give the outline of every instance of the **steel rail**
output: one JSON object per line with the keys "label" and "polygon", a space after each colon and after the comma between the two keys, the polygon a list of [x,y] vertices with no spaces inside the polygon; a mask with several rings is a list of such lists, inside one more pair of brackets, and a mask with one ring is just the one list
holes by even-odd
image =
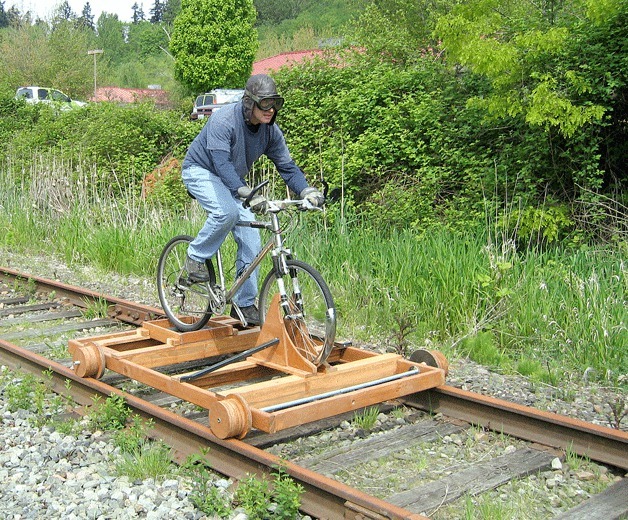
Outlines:
{"label": "steel rail", "polygon": [[139,325],[144,321],[151,320],[165,315],[162,309],[102,294],[97,292],[41,277],[19,272],[6,267],[0,267],[0,281],[11,282],[18,280],[35,283],[40,290],[47,293],[53,293],[66,298],[73,304],[79,307],[85,308],[88,301],[95,301],[102,300],[107,302],[109,306],[108,315],[123,322]]}
{"label": "steel rail", "polygon": [[564,450],[569,450],[581,456],[628,471],[628,432],[598,425],[572,418],[456,388],[448,385],[443,386],[427,390],[402,399],[406,404],[431,412],[439,412],[446,416],[458,419],[525,440]]}
{"label": "steel rail", "polygon": [[242,479],[248,475],[269,476],[280,466],[306,491],[302,496],[301,510],[315,518],[337,520],[430,520],[425,517],[389,503],[275,456],[235,439],[223,440],[214,436],[209,428],[145,401],[95,379],[77,377],[74,372],[63,365],[0,339],[0,362],[15,370],[26,372],[41,378],[44,371],[52,390],[60,394],[70,396],[76,403],[86,406],[94,403],[94,394],[105,398],[113,394],[121,395],[134,413],[153,421],[151,437],[162,440],[173,449],[177,461],[182,462],[192,454],[203,454],[211,468],[222,474],[235,479]]}

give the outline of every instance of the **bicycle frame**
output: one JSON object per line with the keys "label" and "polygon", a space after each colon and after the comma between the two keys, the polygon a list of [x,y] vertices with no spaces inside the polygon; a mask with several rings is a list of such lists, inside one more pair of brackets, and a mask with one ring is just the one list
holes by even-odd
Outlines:
{"label": "bicycle frame", "polygon": [[[253,260],[236,278],[231,288],[226,292],[225,296],[226,304],[231,303],[234,296],[243,284],[260,264],[264,257],[270,252],[273,258],[273,269],[283,274],[287,273],[286,259],[291,258],[291,253],[289,249],[284,248],[283,241],[283,237],[280,228],[278,214],[275,212],[270,212],[270,222],[248,221],[241,221],[236,224],[237,226],[264,229],[271,231],[273,235],[265,244]],[[220,285],[223,289],[226,289],[224,271],[220,249],[216,254],[216,261]],[[281,293],[285,294],[285,289],[283,286],[283,280],[279,278],[280,289]]]}

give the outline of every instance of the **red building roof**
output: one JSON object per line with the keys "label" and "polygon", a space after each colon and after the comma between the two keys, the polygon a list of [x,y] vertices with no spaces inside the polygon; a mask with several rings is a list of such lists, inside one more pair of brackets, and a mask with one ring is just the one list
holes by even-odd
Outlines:
{"label": "red building roof", "polygon": [[279,70],[283,66],[293,65],[299,62],[312,59],[318,56],[322,55],[323,51],[319,49],[314,49],[316,50],[296,51],[283,53],[267,58],[258,61],[253,64],[252,74],[269,73]]}
{"label": "red building roof", "polygon": [[163,106],[167,106],[169,103],[167,92],[161,89],[137,89],[114,87],[98,87],[95,96],[92,96],[91,101],[110,101],[124,103],[133,103],[153,99],[157,105]]}

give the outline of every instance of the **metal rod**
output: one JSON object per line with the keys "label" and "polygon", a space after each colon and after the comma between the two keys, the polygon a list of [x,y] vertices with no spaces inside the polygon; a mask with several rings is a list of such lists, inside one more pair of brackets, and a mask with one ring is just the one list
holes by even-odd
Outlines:
{"label": "metal rod", "polygon": [[276,338],[260,345],[239,353],[206,368],[191,374],[181,376],[179,380],[182,382],[190,381],[198,378],[230,364],[245,358],[260,351],[275,345],[279,343],[279,339]]}
{"label": "metal rod", "polygon": [[419,372],[418,368],[413,366],[406,372],[390,376],[376,380],[363,383],[349,387],[303,398],[284,403],[269,406],[261,409],[263,412],[271,412],[285,409],[290,407],[308,403],[334,396],[339,395],[389,382],[414,375]]}

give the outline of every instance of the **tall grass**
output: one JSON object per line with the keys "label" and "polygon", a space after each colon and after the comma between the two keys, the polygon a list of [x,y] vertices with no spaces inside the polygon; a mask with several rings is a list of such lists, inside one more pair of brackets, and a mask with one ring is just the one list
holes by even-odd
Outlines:
{"label": "tall grass", "polygon": [[[559,247],[521,250],[490,224],[458,234],[441,227],[422,234],[408,230],[380,230],[331,207],[326,214],[300,214],[296,230],[288,236],[288,245],[301,258],[319,269],[333,291],[339,314],[339,334],[349,339],[386,344],[395,349],[401,323],[405,324],[404,339],[410,341],[410,350],[420,347],[438,349],[451,356],[468,355],[488,364],[499,364],[503,370],[515,370],[556,383],[569,373],[581,374],[587,370],[615,382],[628,368],[627,278],[626,243],[603,249]],[[26,176],[12,169],[7,161],[0,167],[0,246],[14,251],[26,251],[60,257],[69,263],[94,265],[105,270],[153,278],[161,249],[172,236],[183,233],[195,234],[206,218],[195,202],[178,214],[147,203],[134,187],[115,198],[104,188],[96,188],[91,169],[57,162],[54,157],[41,157]]]}

